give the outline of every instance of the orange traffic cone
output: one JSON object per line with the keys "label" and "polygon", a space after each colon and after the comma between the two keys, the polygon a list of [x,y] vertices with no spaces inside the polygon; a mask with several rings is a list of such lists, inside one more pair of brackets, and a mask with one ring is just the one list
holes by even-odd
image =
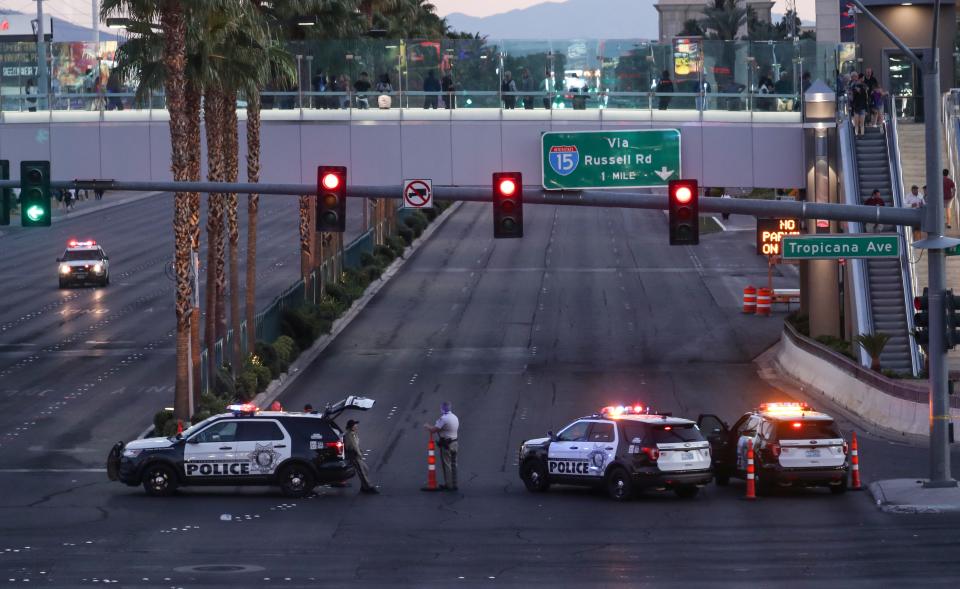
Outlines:
{"label": "orange traffic cone", "polygon": [[851,465],[852,469],[851,480],[851,490],[862,490],[859,469],[859,461],[857,437],[855,431],[852,433],[851,448]]}
{"label": "orange traffic cone", "polygon": [[743,305],[742,309],[744,314],[754,314],[757,309],[757,289],[751,285],[744,288],[743,295]]}
{"label": "orange traffic cone", "polygon": [[756,500],[754,453],[753,440],[748,440],[747,459],[746,492],[744,499],[749,500]]}
{"label": "orange traffic cone", "polygon": [[183,429],[183,424],[182,420],[178,420],[177,425],[177,434],[182,434],[184,427]]}
{"label": "orange traffic cone", "polygon": [[436,476],[436,467],[435,444],[433,437],[431,436],[428,442],[428,452],[427,456],[428,472],[427,485],[421,488],[422,491],[439,491]]}

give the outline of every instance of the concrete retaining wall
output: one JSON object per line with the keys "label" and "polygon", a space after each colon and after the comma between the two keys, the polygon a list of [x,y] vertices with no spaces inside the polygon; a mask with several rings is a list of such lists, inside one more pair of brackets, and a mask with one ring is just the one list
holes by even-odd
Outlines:
{"label": "concrete retaining wall", "polygon": [[[928,395],[924,381],[915,382],[890,379],[860,366],[853,361],[799,334],[786,323],[775,357],[778,367],[784,373],[814,389],[868,423],[883,430],[896,433],[917,436],[929,436],[929,406],[927,402]],[[954,422],[960,421],[960,399],[951,399],[951,412]]]}

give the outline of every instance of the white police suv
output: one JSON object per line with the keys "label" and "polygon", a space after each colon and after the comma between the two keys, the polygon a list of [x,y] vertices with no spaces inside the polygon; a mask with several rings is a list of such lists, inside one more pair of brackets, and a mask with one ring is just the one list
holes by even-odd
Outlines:
{"label": "white police suv", "polygon": [[82,241],[70,240],[62,256],[57,258],[59,281],[59,287],[64,288],[76,284],[92,283],[104,286],[109,285],[109,259],[102,248],[93,240]]}
{"label": "white police suv", "polygon": [[351,396],[325,409],[321,414],[290,413],[281,411],[261,411],[253,404],[231,405],[228,413],[213,416],[172,437],[158,437],[117,443],[108,455],[107,466],[108,477],[131,486],[142,485],[149,495],[171,495],[180,485],[276,485],[289,497],[300,497],[309,494],[317,484],[345,482],[356,474],[344,455],[343,431],[334,420],[344,410],[367,410],[373,407],[374,399]]}
{"label": "white police suv", "polygon": [[553,436],[523,441],[519,453],[519,475],[530,492],[544,492],[553,484],[583,485],[603,487],[614,500],[627,500],[636,490],[646,488],[671,489],[680,497],[693,497],[712,480],[710,447],[693,421],[664,414],[649,413],[649,408],[641,405],[606,407],[596,414],[577,419]]}
{"label": "white police suv", "polygon": [[748,442],[752,439],[754,448],[756,489],[758,494],[768,493],[776,486],[826,486],[835,494],[845,493],[848,486],[848,446],[830,415],[815,411],[804,402],[764,403],[758,408],[745,414],[730,427],[716,415],[701,415],[698,419],[699,427],[705,432],[713,450],[713,467],[718,485],[726,485],[731,477],[746,478]]}

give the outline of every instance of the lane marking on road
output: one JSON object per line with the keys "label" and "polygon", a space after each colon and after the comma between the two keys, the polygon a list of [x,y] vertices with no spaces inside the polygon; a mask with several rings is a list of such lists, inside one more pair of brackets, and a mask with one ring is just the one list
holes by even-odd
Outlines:
{"label": "lane marking on road", "polygon": [[51,469],[25,468],[0,468],[0,474],[17,474],[48,473],[105,473],[107,472],[105,468],[85,468],[63,469],[49,468]]}

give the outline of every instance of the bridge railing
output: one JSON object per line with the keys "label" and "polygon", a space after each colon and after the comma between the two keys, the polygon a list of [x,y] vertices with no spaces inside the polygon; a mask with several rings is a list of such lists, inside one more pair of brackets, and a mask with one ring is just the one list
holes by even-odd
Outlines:
{"label": "bridge railing", "polygon": [[[679,38],[672,43],[656,43],[635,39],[562,40],[437,39],[433,40],[352,39],[290,42],[286,48],[294,58],[298,75],[294,84],[269,84],[264,94],[266,108],[325,108],[317,99],[342,98],[349,108],[377,107],[379,96],[391,96],[391,108],[423,108],[425,99],[462,108],[509,108],[530,102],[533,108],[600,108],[657,109],[666,101],[669,109],[766,110],[773,99],[774,108],[795,109],[802,89],[812,80],[823,79],[831,86],[836,83],[836,72],[847,69],[837,45],[806,40],[770,41],[718,41]],[[135,101],[136,80],[111,77],[112,68],[124,51],[117,41],[99,43],[51,43],[49,49],[49,88],[38,88],[35,43],[23,43],[0,55],[0,111],[157,109],[164,107],[162,93],[149,93]]]}

